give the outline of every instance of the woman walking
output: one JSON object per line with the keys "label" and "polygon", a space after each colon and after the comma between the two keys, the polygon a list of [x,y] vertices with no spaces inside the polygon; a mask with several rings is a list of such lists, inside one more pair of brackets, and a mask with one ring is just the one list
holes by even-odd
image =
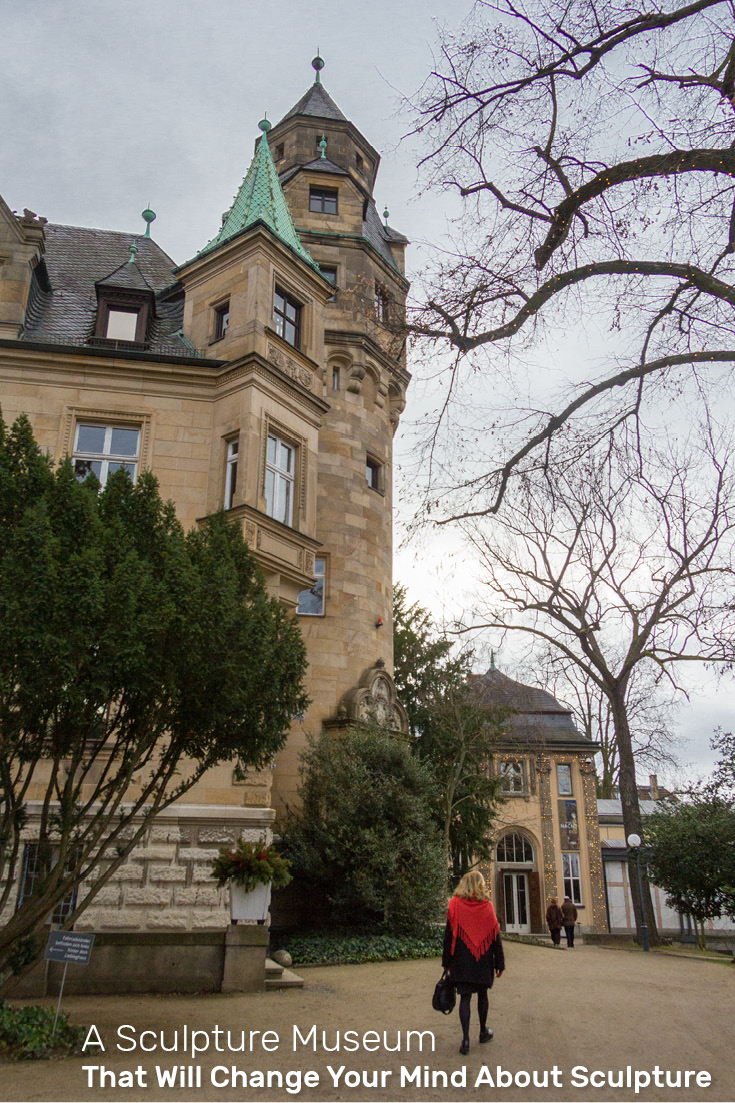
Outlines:
{"label": "woman walking", "polygon": [[546,919],[551,935],[553,945],[560,946],[561,930],[564,923],[564,918],[562,910],[558,905],[558,901],[556,897],[551,897],[546,913]]}
{"label": "woman walking", "polygon": [[505,968],[504,957],[498,922],[484,878],[479,871],[471,871],[463,876],[449,904],[444,939],[442,962],[460,998],[459,1013],[463,1036],[459,1052],[466,1055],[469,1051],[470,997],[476,992],[480,1028],[479,1043],[486,1043],[492,1039],[494,1033],[487,1028],[488,990],[493,984],[494,978],[501,976]]}

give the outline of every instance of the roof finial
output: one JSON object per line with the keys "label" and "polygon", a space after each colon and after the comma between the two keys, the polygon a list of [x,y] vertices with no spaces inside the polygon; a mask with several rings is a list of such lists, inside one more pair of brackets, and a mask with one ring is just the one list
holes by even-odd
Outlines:
{"label": "roof finial", "polygon": [[315,83],[319,84],[321,83],[320,72],[324,67],[325,63],[319,53],[319,46],[317,49],[317,55],[312,60],[311,64],[316,72]]}
{"label": "roof finial", "polygon": [[496,670],[495,659],[495,655],[494,650],[491,650],[491,655],[490,670],[492,671]]}
{"label": "roof finial", "polygon": [[137,251],[137,244],[133,241],[130,246],[130,255],[128,263],[135,263]]}
{"label": "roof finial", "polygon": [[388,226],[389,212],[388,208],[386,206],[383,212],[383,216],[386,228]]}
{"label": "roof finial", "polygon": [[318,143],[318,147],[321,152],[321,159],[326,159],[327,140],[323,132]]}
{"label": "roof finial", "polygon": [[140,214],[146,223],[146,227],[144,237],[149,238],[150,234],[151,223],[156,219],[156,214],[149,206]]}
{"label": "roof finial", "polygon": [[267,119],[267,115],[264,114],[264,117],[258,124],[259,129],[263,132],[263,136],[265,136],[271,128],[271,123]]}

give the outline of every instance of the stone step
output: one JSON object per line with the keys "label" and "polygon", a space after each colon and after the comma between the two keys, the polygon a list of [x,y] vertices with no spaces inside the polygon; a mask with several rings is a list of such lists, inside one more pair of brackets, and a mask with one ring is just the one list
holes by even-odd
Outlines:
{"label": "stone step", "polygon": [[304,988],[304,980],[294,972],[279,965],[270,959],[266,959],[265,982],[265,986],[266,990],[271,990],[291,988]]}

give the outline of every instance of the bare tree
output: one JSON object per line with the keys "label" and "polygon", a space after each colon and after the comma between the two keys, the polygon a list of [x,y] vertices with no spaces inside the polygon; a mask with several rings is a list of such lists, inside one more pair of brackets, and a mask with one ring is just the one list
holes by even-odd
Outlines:
{"label": "bare tree", "polygon": [[[491,614],[471,626],[523,633],[544,648],[553,648],[606,698],[613,721],[619,765],[619,783],[626,834],[642,832],[636,780],[630,688],[638,670],[660,672],[674,689],[680,687],[679,672],[685,663],[731,664],[735,618],[731,597],[735,563],[735,490],[728,449],[708,435],[705,441],[649,455],[644,476],[624,451],[609,447],[589,456],[555,481],[526,479],[504,503],[496,521],[467,523],[468,535],[480,561]],[[650,929],[656,931],[648,890],[643,899]],[[634,891],[637,921],[641,908]]]}
{"label": "bare tree", "polygon": [[[732,0],[636,0],[620,5],[601,0],[478,0],[469,21],[456,33],[444,33],[436,66],[413,103],[416,130],[429,148],[423,162],[430,185],[461,195],[464,212],[453,241],[429,276],[423,307],[412,315],[414,332],[455,351],[438,407],[430,417],[427,504],[439,521],[496,512],[513,475],[570,461],[608,434],[634,427],[629,443],[646,450],[636,433],[657,416],[656,407],[720,384],[735,362],[735,7]],[[536,378],[523,368],[534,342],[551,373],[542,339],[584,330],[593,318],[598,336],[580,373],[561,363],[555,386],[544,388],[536,357]],[[477,406],[486,379],[493,387],[493,413],[478,412]],[[612,334],[601,349],[599,330]]]}
{"label": "bare tree", "polygon": [[[564,654],[550,646],[533,650],[533,660],[528,665],[528,676],[571,708],[578,727],[590,739],[600,744],[601,767],[598,776],[598,794],[600,798],[612,798],[619,787],[620,761],[610,700],[597,684],[584,676],[576,663],[570,662]],[[674,717],[680,706],[681,695],[671,684],[666,675],[659,667],[639,664],[631,671],[626,694],[626,706],[631,734],[631,746],[637,769],[657,770],[677,767],[676,747],[679,740],[673,730]],[[613,666],[622,661],[621,653],[614,659],[611,653],[610,659]]]}

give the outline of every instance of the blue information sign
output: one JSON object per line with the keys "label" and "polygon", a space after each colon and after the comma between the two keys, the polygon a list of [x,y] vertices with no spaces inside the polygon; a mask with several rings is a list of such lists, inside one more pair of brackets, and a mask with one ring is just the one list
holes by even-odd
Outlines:
{"label": "blue information sign", "polygon": [[94,933],[77,933],[70,931],[50,931],[44,958],[53,961],[70,962],[85,965],[89,963],[91,952],[95,937]]}

